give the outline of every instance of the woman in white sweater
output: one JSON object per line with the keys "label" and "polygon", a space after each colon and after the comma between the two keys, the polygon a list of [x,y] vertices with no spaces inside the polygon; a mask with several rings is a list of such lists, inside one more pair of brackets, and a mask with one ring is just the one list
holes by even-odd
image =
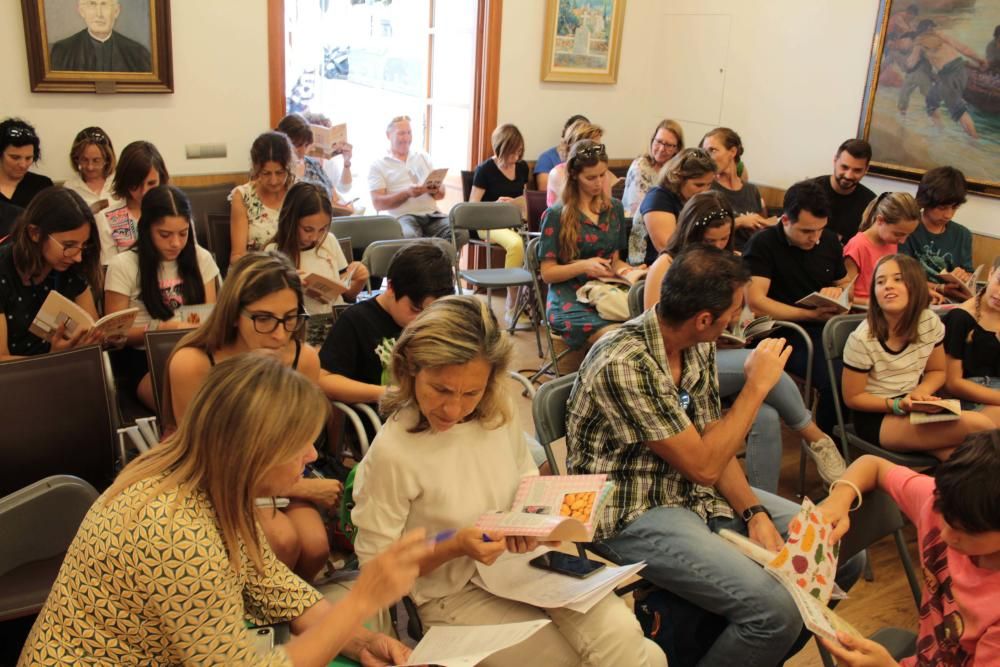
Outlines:
{"label": "woman in white sweater", "polygon": [[537,548],[537,542],[524,538],[507,538],[471,527],[483,512],[509,508],[522,476],[538,474],[502,383],[511,353],[511,344],[485,303],[471,296],[454,296],[437,300],[406,328],[393,350],[393,385],[382,406],[391,415],[356,472],[352,519],[358,530],[355,548],[363,564],[416,525],[440,537],[434,551],[421,562],[421,574],[411,594],[426,625],[470,625],[507,623],[547,618],[553,620],[525,642],[490,656],[482,665],[520,667],[525,664],[658,666],[667,664],[659,647],[644,638],[635,617],[621,599],[611,593],[584,615],[567,609],[543,609],[496,597],[471,583],[478,562],[489,566],[506,550],[525,552]]}

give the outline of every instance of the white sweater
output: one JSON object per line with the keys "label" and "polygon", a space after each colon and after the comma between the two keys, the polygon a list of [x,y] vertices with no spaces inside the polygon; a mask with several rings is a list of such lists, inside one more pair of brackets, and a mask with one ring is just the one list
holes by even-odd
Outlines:
{"label": "white sweater", "polygon": [[[355,549],[361,563],[368,561],[405,533],[419,527],[425,528],[429,539],[441,531],[472,526],[481,514],[493,510],[509,510],[521,477],[538,473],[527,447],[523,431],[513,422],[493,430],[485,430],[479,422],[461,423],[444,432],[409,433],[406,429],[416,421],[416,412],[411,410],[392,416],[383,427],[357,469],[354,486],[355,507],[352,512],[352,521],[358,527]],[[412,595],[417,604],[452,594],[463,588],[475,573],[474,560],[460,556],[416,581]]]}

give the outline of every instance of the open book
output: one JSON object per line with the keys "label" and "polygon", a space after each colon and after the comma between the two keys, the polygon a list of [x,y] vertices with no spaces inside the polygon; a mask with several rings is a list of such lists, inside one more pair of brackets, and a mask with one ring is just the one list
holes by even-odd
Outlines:
{"label": "open book", "polygon": [[964,299],[972,298],[976,293],[977,281],[984,267],[983,265],[979,265],[969,276],[968,280],[963,280],[956,276],[953,271],[941,271],[938,275],[946,285],[950,286],[958,290],[958,291]]}
{"label": "open book", "polygon": [[726,341],[744,346],[752,339],[765,336],[776,326],[772,318],[766,315],[754,318],[749,308],[744,307],[743,311],[738,319],[734,319],[723,333],[719,336],[719,340]]}
{"label": "open book", "polygon": [[325,304],[332,303],[346,291],[350,288],[355,269],[351,268],[341,280],[334,280],[316,273],[307,274],[303,279],[305,294],[310,297]]}
{"label": "open book", "polygon": [[91,212],[95,215],[106,208],[110,205],[109,199],[103,198],[105,199],[100,199],[89,205]]}
{"label": "open book", "polygon": [[788,525],[788,537],[783,547],[776,555],[740,534],[723,528],[719,534],[752,560],[763,566],[791,595],[807,628],[819,636],[835,641],[837,630],[861,638],[860,633],[826,606],[832,597],[845,597],[834,582],[839,554],[839,544],[831,541],[832,525],[824,522],[813,503],[806,497],[797,515]]}
{"label": "open book", "polygon": [[129,308],[104,316],[95,322],[88,313],[75,303],[56,291],[50,291],[30,326],[29,331],[40,338],[50,340],[60,324],[65,323],[65,334],[71,336],[80,327],[97,330],[105,340],[124,337],[134,322],[139,308]]}
{"label": "open book", "polygon": [[957,399],[943,399],[931,401],[911,401],[911,405],[921,405],[936,406],[941,408],[940,412],[933,413],[921,412],[917,411],[911,412],[909,416],[911,424],[923,424],[959,420],[961,413],[961,402]]}
{"label": "open book", "polygon": [[646,277],[649,269],[643,268],[634,268],[625,271],[623,275],[617,275],[609,277],[603,277],[596,279],[602,282],[612,284],[618,284],[626,287],[630,287]]}
{"label": "open book", "polygon": [[328,128],[324,126],[316,125],[309,125],[313,135],[313,143],[309,150],[310,156],[328,159],[340,153],[334,148],[336,144],[346,143],[347,139],[347,128],[346,124],[340,124]]}
{"label": "open book", "polygon": [[604,504],[608,501],[613,484],[607,481],[606,474],[593,475],[547,476],[527,476],[522,479],[510,510],[492,512],[482,515],[474,526],[485,532],[498,532],[506,536],[528,536],[547,541],[563,541],[584,542],[591,541],[596,528],[596,523]]}
{"label": "open book", "polygon": [[430,172],[423,181],[422,186],[430,190],[437,190],[442,186],[444,178],[446,177],[448,170],[447,168],[441,168],[439,169],[435,169]]}
{"label": "open book", "polygon": [[809,308],[835,308],[839,315],[850,311],[855,282],[857,278],[856,277],[842,288],[840,296],[836,299],[823,295],[818,292],[814,292],[798,300],[794,305]]}

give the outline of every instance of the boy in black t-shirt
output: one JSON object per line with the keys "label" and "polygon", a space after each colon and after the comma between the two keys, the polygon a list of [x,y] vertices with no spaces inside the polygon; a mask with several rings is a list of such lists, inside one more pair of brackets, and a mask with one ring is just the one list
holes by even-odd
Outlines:
{"label": "boy in black t-shirt", "polygon": [[377,403],[384,395],[389,374],[388,358],[396,339],[404,327],[435,299],[454,293],[454,276],[450,259],[442,249],[435,244],[416,242],[401,248],[394,257],[387,271],[388,287],[382,294],[349,307],[337,318],[320,351],[321,370],[320,385],[329,398],[347,403]]}

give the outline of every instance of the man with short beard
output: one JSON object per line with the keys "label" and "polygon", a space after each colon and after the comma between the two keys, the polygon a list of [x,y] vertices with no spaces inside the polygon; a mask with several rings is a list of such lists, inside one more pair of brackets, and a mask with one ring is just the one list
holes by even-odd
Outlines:
{"label": "man with short beard", "polygon": [[841,241],[845,243],[857,233],[864,211],[870,201],[876,197],[875,193],[859,183],[867,172],[872,156],[872,148],[867,141],[860,139],[849,139],[840,145],[835,155],[833,174],[816,177],[814,181],[821,185],[826,193],[830,203],[830,215],[827,226],[837,233]]}

